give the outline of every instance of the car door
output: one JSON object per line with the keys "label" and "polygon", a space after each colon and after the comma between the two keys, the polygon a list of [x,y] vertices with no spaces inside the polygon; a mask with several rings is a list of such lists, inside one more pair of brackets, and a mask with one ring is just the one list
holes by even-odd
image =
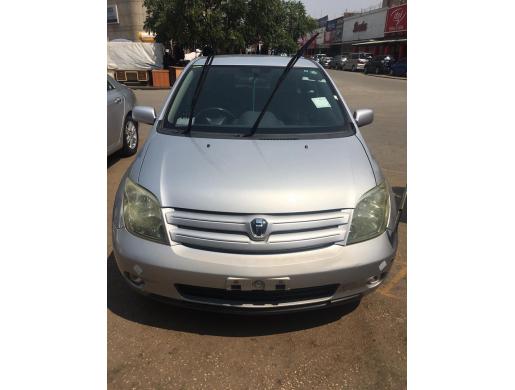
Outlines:
{"label": "car door", "polygon": [[351,57],[349,61],[347,61],[346,66],[346,68],[350,70],[350,68],[351,70],[353,65],[355,66],[357,62],[358,57],[359,58],[358,54],[353,53],[352,55],[351,53]]}
{"label": "car door", "polygon": [[122,132],[124,117],[124,97],[120,90],[115,87],[115,84],[107,80],[107,144],[108,154],[118,149],[122,146],[121,142],[122,138]]}

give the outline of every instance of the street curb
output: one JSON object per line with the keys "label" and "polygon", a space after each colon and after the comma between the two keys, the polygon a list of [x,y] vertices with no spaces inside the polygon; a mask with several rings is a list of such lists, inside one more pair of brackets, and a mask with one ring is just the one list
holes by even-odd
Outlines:
{"label": "street curb", "polygon": [[393,79],[402,80],[407,80],[407,77],[397,76],[384,75],[370,74],[365,74],[363,75],[369,76],[383,78]]}

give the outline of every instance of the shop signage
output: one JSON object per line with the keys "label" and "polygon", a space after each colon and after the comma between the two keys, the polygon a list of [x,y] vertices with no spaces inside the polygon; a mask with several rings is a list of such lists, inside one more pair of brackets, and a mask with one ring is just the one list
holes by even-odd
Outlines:
{"label": "shop signage", "polygon": [[348,42],[361,41],[366,40],[383,38],[385,34],[385,24],[388,8],[384,7],[385,8],[375,9],[366,13],[351,16],[343,18],[343,29],[342,42]]}
{"label": "shop signage", "polygon": [[327,20],[326,27],[326,31],[332,31],[336,29],[336,25],[337,21],[336,19],[328,21]]}
{"label": "shop signage", "polygon": [[390,8],[388,11],[385,26],[385,33],[393,33],[407,31],[407,4],[403,4],[403,5],[395,7]]}
{"label": "shop signage", "polygon": [[366,31],[367,29],[367,23],[364,21],[360,22],[362,23],[356,22],[354,23],[354,27],[353,32],[359,32]]}
{"label": "shop signage", "polygon": [[116,5],[108,5],[107,8],[107,24],[117,24],[119,23],[117,7]]}

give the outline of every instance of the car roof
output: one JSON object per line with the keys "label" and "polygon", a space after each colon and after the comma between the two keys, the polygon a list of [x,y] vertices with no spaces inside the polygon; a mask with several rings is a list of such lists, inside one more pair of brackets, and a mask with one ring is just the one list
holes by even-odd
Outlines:
{"label": "car roof", "polygon": [[[275,66],[286,67],[292,56],[280,56],[258,55],[216,55],[213,60],[212,65],[241,65],[256,66],[254,65],[263,66]],[[316,68],[319,66],[311,60],[301,57],[294,66],[299,67]],[[207,57],[200,57],[194,61],[195,64],[202,65],[205,63]]]}

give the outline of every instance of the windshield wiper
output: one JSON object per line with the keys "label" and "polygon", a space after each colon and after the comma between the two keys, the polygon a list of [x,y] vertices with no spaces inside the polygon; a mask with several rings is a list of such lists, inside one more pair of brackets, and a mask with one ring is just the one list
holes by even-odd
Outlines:
{"label": "windshield wiper", "polygon": [[319,33],[317,33],[311,37],[297,52],[291,59],[288,63],[286,67],[281,75],[278,80],[269,98],[268,99],[254,124],[250,133],[245,136],[247,137],[253,136],[257,130],[259,124],[265,114],[267,109],[279,87],[286,77],[289,72],[310,44],[315,40]]}
{"label": "windshield wiper", "polygon": [[202,71],[193,96],[188,121],[188,125],[187,129],[182,134],[188,134],[191,130],[193,116],[195,107],[197,103],[201,91],[206,78],[207,78],[207,74],[212,63],[214,58],[214,54],[207,57],[203,66]]}

